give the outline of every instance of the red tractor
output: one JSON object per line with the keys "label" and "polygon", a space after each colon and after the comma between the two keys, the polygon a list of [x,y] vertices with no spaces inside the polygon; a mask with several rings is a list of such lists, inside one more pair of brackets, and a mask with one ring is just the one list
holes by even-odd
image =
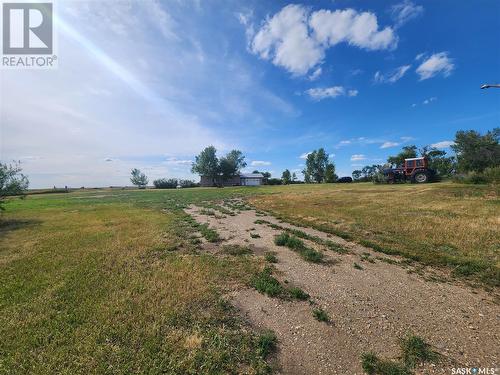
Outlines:
{"label": "red tractor", "polygon": [[403,167],[399,167],[386,169],[383,172],[386,177],[388,183],[404,182],[409,181],[413,183],[425,183],[430,181],[435,174],[434,170],[428,168],[428,162],[427,158],[423,157],[417,158],[411,158],[405,159]]}

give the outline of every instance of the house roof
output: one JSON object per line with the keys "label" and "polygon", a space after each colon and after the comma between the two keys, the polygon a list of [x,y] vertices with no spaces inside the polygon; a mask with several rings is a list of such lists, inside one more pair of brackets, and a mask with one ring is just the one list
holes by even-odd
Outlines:
{"label": "house roof", "polygon": [[264,176],[260,173],[249,173],[245,174],[240,174],[240,178],[264,178]]}

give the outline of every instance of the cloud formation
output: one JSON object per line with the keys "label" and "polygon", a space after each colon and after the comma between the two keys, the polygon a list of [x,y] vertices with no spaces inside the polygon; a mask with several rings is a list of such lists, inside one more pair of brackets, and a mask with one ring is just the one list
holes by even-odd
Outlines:
{"label": "cloud formation", "polygon": [[387,141],[383,143],[380,147],[382,149],[384,149],[398,146],[401,144],[397,142],[395,142]]}
{"label": "cloud formation", "polygon": [[353,161],[359,161],[366,160],[366,156],[363,154],[355,154],[351,156],[350,160]]}
{"label": "cloud formation", "polygon": [[376,72],[374,76],[374,82],[377,83],[391,83],[391,84],[396,82],[404,76],[409,69],[410,69],[411,65],[404,65],[394,69],[386,74],[383,74],[379,71]]}
{"label": "cloud formation", "polygon": [[271,162],[267,161],[263,161],[255,160],[250,163],[251,166],[267,166],[271,165]]}
{"label": "cloud formation", "polygon": [[406,0],[401,3],[395,5],[391,7],[391,14],[395,22],[395,29],[400,27],[409,21],[418,17],[423,14],[424,10],[422,6],[416,4],[409,0]]}
{"label": "cloud formation", "polygon": [[358,95],[358,90],[352,89],[348,90],[341,86],[332,86],[334,87],[320,88],[312,88],[305,91],[311,98],[318,101],[323,99],[330,98],[334,98],[339,96],[343,96],[354,97]]}
{"label": "cloud formation", "polygon": [[448,56],[448,52],[440,52],[432,55],[428,58],[423,61],[421,65],[417,67],[416,72],[420,77],[421,81],[431,78],[439,74],[447,78],[453,71],[455,67],[453,59]]}
{"label": "cloud formation", "polygon": [[327,49],[343,42],[356,47],[368,50],[379,50],[392,49],[397,46],[398,38],[391,27],[379,28],[376,14],[369,12],[358,12],[354,9],[336,10],[338,11],[322,10],[312,12],[303,5],[293,4],[285,7],[273,16],[266,20],[254,36],[250,44],[250,50],[264,60],[270,60],[274,65],[282,67],[296,75],[304,75],[323,61]]}
{"label": "cloud formation", "polygon": [[450,146],[455,144],[455,142],[454,141],[450,141],[444,140],[446,141],[442,141],[435,143],[431,144],[431,147],[441,149],[445,148],[449,148]]}

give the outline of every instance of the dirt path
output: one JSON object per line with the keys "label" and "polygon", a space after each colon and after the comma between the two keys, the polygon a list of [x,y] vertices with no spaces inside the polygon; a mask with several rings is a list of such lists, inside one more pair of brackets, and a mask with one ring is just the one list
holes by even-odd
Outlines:
{"label": "dirt path", "polygon": [[[276,333],[279,343],[278,363],[282,374],[363,374],[360,364],[360,354],[371,351],[384,358],[396,359],[400,353],[398,338],[410,332],[424,338],[445,358],[439,363],[419,368],[416,373],[451,373],[452,367],[497,367],[500,350],[500,307],[483,291],[449,283],[431,282],[399,265],[372,259],[377,254],[366,248],[309,228],[299,228],[277,221],[274,217],[258,215],[252,210],[241,211],[236,215],[202,215],[197,207],[192,206],[187,210],[198,222],[207,223],[224,239],[223,244],[253,245],[261,254],[263,249],[276,252],[278,261],[275,265],[279,279],[306,291],[315,303],[326,311],[331,318],[330,324],[314,320],[310,302],[289,301],[267,297],[252,289],[243,289],[232,293],[233,302],[255,327],[271,329]],[[307,262],[290,249],[274,245],[274,236],[282,232],[263,224],[254,224],[260,219],[286,227],[298,229],[311,235],[337,242],[349,248],[349,254],[338,254],[330,250],[324,254],[332,260],[331,264],[316,264]],[[371,253],[372,262],[362,260],[362,253]],[[356,261],[364,269],[358,269],[353,266]],[[252,238],[249,233],[259,234],[259,238]],[[318,244],[308,243],[318,249]]]}

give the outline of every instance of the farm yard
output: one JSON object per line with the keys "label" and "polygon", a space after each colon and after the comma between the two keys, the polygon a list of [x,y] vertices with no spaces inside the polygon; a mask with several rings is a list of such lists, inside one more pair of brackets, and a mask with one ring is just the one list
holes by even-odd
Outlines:
{"label": "farm yard", "polygon": [[498,363],[498,307],[500,223],[498,185],[465,185],[446,183],[422,185],[382,185],[362,184],[304,185],[163,190],[86,190],[63,194],[41,194],[8,201],[0,226],[0,374],[185,373],[360,373],[374,369],[375,373],[448,373],[451,368],[479,365],[490,368]]}

